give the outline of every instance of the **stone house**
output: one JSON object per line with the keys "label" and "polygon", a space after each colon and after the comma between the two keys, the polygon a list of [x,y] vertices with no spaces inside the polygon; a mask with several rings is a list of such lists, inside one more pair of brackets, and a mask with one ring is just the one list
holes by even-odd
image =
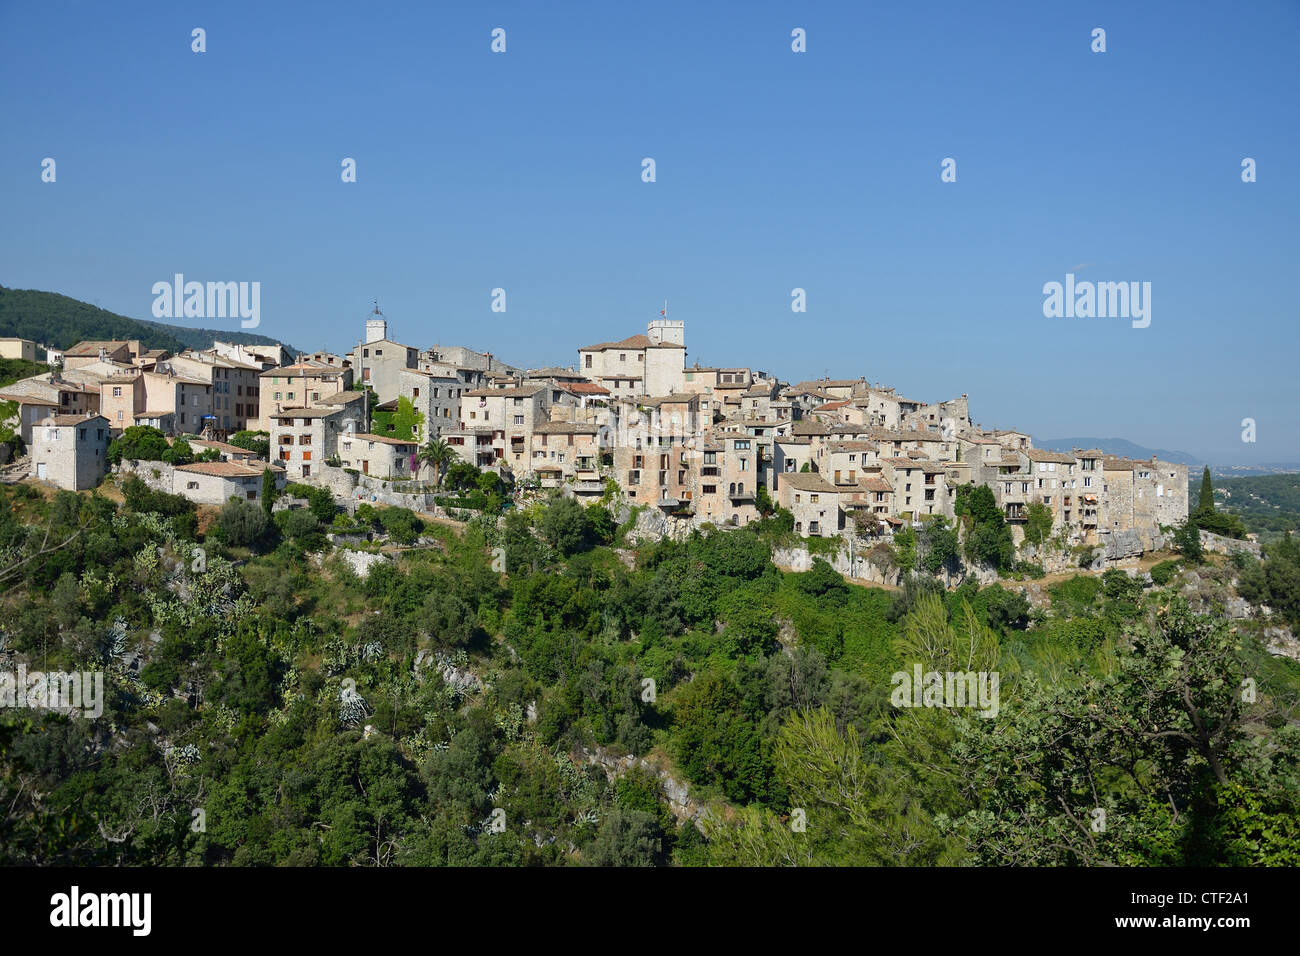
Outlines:
{"label": "stone house", "polygon": [[308,406],[338,392],[351,390],[353,382],[352,367],[327,365],[314,362],[301,361],[290,366],[272,367],[259,373],[257,394],[259,413],[255,426],[256,430],[270,431],[271,413],[286,408]]}
{"label": "stone house", "polygon": [[387,321],[381,318],[372,318],[366,321],[366,339],[349,353],[349,360],[355,376],[354,385],[369,385],[374,391],[380,402],[394,401],[401,393],[401,377],[399,373],[405,370],[417,368],[419,357],[418,350],[388,338]]}
{"label": "stone house", "polygon": [[608,389],[611,395],[617,397],[667,395],[683,391],[685,357],[684,322],[662,319],[650,322],[645,335],[635,335],[619,341],[605,342],[578,348],[578,371],[586,378]]}
{"label": "stone house", "polygon": [[546,487],[557,487],[561,480],[573,479],[575,486],[582,483],[582,493],[603,493],[604,485],[599,474],[599,428],[592,423],[551,421],[538,424],[531,434],[531,450],[527,470],[538,473]]}
{"label": "stone house", "polygon": [[337,454],[343,466],[355,469],[363,474],[380,478],[409,479],[418,477],[419,467],[414,459],[419,446],[415,441],[400,439],[371,433],[343,431],[337,437],[338,450]]}
{"label": "stone house", "polygon": [[214,431],[223,434],[260,427],[260,378],[263,366],[237,362],[212,352],[190,351],[168,360],[167,364],[180,375],[205,382],[211,386],[211,417],[202,420],[196,432],[209,423]]}
{"label": "stone house", "polygon": [[58,415],[47,417],[34,427],[30,448],[34,476],[64,489],[76,491],[96,487],[108,470],[106,451],[110,438],[108,420],[98,414],[88,416]]}
{"label": "stone house", "polygon": [[783,476],[778,496],[779,504],[794,514],[794,531],[801,536],[833,537],[838,535],[841,527],[840,491],[820,475],[811,473],[797,473]]}
{"label": "stone house", "polygon": [[319,474],[321,463],[339,455],[339,441],[342,436],[363,432],[364,412],[359,393],[342,393],[331,398],[342,403],[337,405],[323,404],[307,408],[286,408],[271,414],[270,445],[273,459],[285,468],[287,481],[310,480],[314,474]]}
{"label": "stone house", "polygon": [[255,502],[261,501],[263,472],[269,468],[275,477],[277,491],[285,485],[285,469],[278,465],[265,463],[250,464],[236,461],[214,461],[175,466],[172,470],[172,492],[199,504],[223,505],[232,497]]}
{"label": "stone house", "polygon": [[15,337],[2,337],[0,341],[0,358],[11,359],[19,359],[33,362],[37,362],[37,347],[33,341]]}

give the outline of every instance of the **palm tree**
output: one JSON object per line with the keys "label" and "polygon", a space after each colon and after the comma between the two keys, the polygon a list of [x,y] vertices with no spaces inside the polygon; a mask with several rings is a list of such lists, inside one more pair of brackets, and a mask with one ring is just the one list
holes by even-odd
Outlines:
{"label": "palm tree", "polygon": [[458,456],[453,448],[444,440],[440,438],[432,438],[417,453],[417,462],[421,464],[429,464],[435,471],[435,484],[440,485],[445,468],[456,460]]}

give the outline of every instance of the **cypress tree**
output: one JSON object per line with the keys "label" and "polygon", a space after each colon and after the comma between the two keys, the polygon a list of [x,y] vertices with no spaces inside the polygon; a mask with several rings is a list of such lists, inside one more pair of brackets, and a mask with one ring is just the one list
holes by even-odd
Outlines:
{"label": "cypress tree", "polygon": [[261,500],[262,507],[268,517],[271,515],[274,501],[276,497],[276,486],[275,477],[273,472],[269,467],[264,469],[262,477]]}
{"label": "cypress tree", "polygon": [[1209,514],[1215,513],[1215,509],[1213,495],[1213,489],[1209,466],[1205,465],[1203,473],[1202,482],[1200,488],[1197,511]]}

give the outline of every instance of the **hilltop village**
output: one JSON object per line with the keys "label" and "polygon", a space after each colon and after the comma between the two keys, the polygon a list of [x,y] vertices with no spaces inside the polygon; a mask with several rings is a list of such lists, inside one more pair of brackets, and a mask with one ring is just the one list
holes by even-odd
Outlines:
{"label": "hilltop village", "polygon": [[[134,471],[156,488],[205,504],[222,504],[232,496],[258,501],[269,468],[277,489],[288,483],[322,486],[344,505],[364,500],[401,504],[432,490],[451,460],[497,474],[516,497],[543,492],[631,507],[662,516],[658,527],[744,526],[777,507],[789,510],[798,537],[890,540],[903,527],[920,527],[938,515],[952,522],[962,486],[988,487],[1019,545],[1032,505],[1051,512],[1051,533],[1064,547],[1094,547],[1113,558],[1153,549],[1161,530],[1188,518],[1186,465],[1112,457],[1097,449],[1041,450],[1022,431],[985,429],[972,421],[968,395],[928,402],[904,397],[893,387],[859,378],[788,382],[753,368],[688,365],[684,322],[657,318],[639,335],[578,347],[575,367],[519,369],[489,353],[458,346],[415,347],[396,340],[377,308],[365,322],[364,337],[347,355],[319,352],[289,360],[284,348],[223,343],[174,355],[129,341],[86,341],[48,357],[55,370],[19,381],[0,391],[0,400],[18,404],[18,429],[31,457],[9,467],[68,490],[92,489],[114,468]],[[183,464],[109,462],[109,443],[132,426],[150,426],[172,441],[183,438],[199,458]],[[230,443],[233,436],[263,433],[265,457],[253,442]],[[33,344],[10,339],[4,346],[24,352]]]}

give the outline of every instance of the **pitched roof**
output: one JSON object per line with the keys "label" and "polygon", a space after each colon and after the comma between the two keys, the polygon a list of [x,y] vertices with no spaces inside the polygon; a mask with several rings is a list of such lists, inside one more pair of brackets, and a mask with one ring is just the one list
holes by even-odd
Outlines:
{"label": "pitched roof", "polygon": [[364,393],[361,391],[348,390],[334,393],[323,397],[317,401],[317,405],[332,406],[341,406],[360,401],[364,398]]}
{"label": "pitched roof", "polygon": [[274,466],[265,465],[255,466],[230,461],[224,462],[197,462],[185,465],[176,466],[175,470],[190,473],[226,478],[260,476],[265,468]]}
{"label": "pitched roof", "polygon": [[616,348],[635,349],[645,349],[652,345],[650,339],[645,334],[638,334],[623,340],[599,343],[584,347],[580,347],[578,351],[599,351]]}
{"label": "pitched roof", "polygon": [[561,422],[552,421],[539,424],[533,429],[534,433],[547,434],[583,434],[596,435],[599,430],[596,425],[587,423]]}
{"label": "pitched roof", "polygon": [[84,415],[54,415],[47,418],[38,424],[48,425],[52,424],[61,427],[65,427],[83,425],[96,420],[108,421],[101,415],[82,416]]}
{"label": "pitched roof", "polygon": [[[193,438],[187,440],[190,445],[215,449],[225,453],[242,457],[258,457],[256,452],[221,441],[206,439]],[[151,415],[144,413],[148,417],[156,417],[160,414],[169,414],[167,413],[155,413]]]}
{"label": "pitched roof", "polygon": [[417,439],[402,439],[370,433],[357,432],[349,436],[345,435],[340,436],[341,440],[355,439],[381,443],[391,445],[407,445],[414,446],[418,445]]}
{"label": "pitched roof", "polygon": [[111,352],[121,348],[129,348],[129,342],[125,340],[82,340],[63,352],[65,356],[76,357],[90,355],[97,355],[100,349],[103,348]]}
{"label": "pitched roof", "polygon": [[[259,377],[271,377],[275,376],[294,377],[328,377],[333,378],[342,375],[343,371],[342,367],[313,362],[299,362],[292,365],[272,367],[261,372]],[[300,376],[296,373],[308,373]]]}
{"label": "pitched roof", "polygon": [[1075,456],[1056,452],[1038,449],[1026,449],[1022,452],[1032,461],[1039,462],[1068,463],[1075,463]]}
{"label": "pitched roof", "polygon": [[811,492],[837,493],[838,489],[818,473],[802,473],[797,472],[780,475],[780,481],[797,490]]}
{"label": "pitched roof", "polygon": [[567,382],[557,383],[557,387],[572,394],[583,395],[607,395],[611,394],[609,389],[596,383],[583,381],[584,382]]}
{"label": "pitched roof", "polygon": [[531,397],[545,390],[545,386],[538,385],[507,388],[475,389],[464,392],[463,396],[476,397]]}

